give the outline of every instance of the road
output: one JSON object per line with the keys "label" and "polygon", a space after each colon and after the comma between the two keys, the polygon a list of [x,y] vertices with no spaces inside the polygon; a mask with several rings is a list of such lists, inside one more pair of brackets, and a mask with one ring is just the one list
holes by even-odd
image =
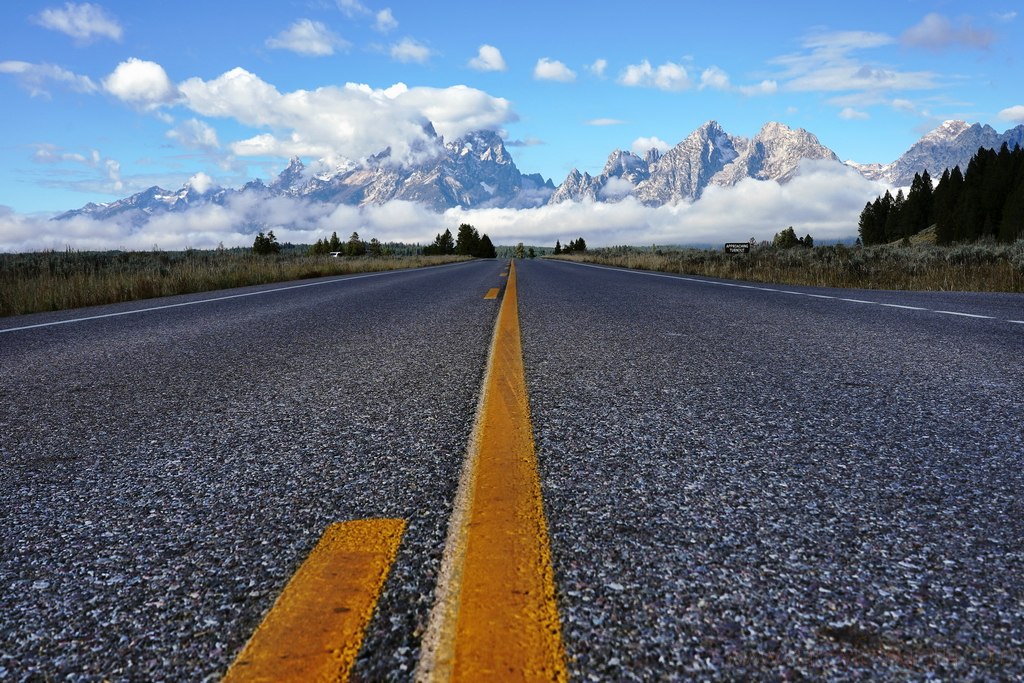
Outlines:
{"label": "road", "polygon": [[[1024,675],[1024,478],[1021,415],[1024,378],[1024,302],[1020,296],[847,291],[718,283],[551,262],[517,264],[524,360],[568,669],[575,680],[859,678],[1012,678]],[[498,305],[482,295],[500,284],[502,263],[487,261],[420,271],[260,288],[0,320],[0,501],[0,679],[217,680],[330,522],[388,516],[407,520],[406,532],[355,669],[355,678],[409,680],[416,665]]]}

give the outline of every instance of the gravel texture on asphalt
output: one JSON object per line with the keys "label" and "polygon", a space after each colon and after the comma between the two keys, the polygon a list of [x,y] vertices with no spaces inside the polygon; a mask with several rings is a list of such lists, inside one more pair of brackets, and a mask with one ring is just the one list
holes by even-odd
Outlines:
{"label": "gravel texture on asphalt", "polygon": [[[498,302],[481,299],[488,288],[499,285],[502,262],[491,261],[387,275],[194,306],[0,334],[0,681],[217,680],[329,523],[348,519],[400,516],[409,525],[355,670],[357,680],[408,680],[429,610],[452,502],[472,423]],[[208,294],[0,321],[5,327],[212,297]]]}
{"label": "gravel texture on asphalt", "polygon": [[[703,284],[551,262],[527,262],[519,266],[519,296],[528,384],[570,673],[575,680],[1019,680],[1024,677],[1024,364],[1024,327],[1010,323]],[[1023,319],[1024,298],[1011,296],[837,292],[842,296]]]}

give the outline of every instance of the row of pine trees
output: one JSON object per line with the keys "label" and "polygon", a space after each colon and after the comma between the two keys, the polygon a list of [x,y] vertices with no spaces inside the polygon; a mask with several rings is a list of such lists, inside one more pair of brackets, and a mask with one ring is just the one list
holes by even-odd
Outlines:
{"label": "row of pine trees", "polygon": [[480,235],[476,228],[468,224],[461,224],[458,229],[457,238],[453,238],[450,230],[446,229],[444,233],[438,234],[433,243],[423,248],[424,255],[442,255],[446,254],[463,255],[481,258],[496,258],[497,254],[494,245],[486,234]]}
{"label": "row of pine trees", "polygon": [[999,152],[981,147],[970,161],[964,173],[958,167],[946,169],[935,188],[927,171],[916,175],[906,196],[901,189],[894,198],[889,191],[866,205],[860,216],[859,225],[860,240],[866,245],[890,243],[909,237],[935,224],[937,243],[972,242],[986,237],[1008,242],[1024,238],[1024,151],[1018,145],[1012,152],[1004,142]]}

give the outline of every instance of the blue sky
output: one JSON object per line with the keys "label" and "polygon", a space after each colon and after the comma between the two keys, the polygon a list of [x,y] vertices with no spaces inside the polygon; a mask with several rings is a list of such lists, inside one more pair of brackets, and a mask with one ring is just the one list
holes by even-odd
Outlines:
{"label": "blue sky", "polygon": [[397,151],[409,148],[424,117],[449,138],[478,126],[502,130],[519,169],[561,181],[573,167],[597,174],[611,150],[674,145],[706,120],[717,119],[730,134],[752,137],[768,120],[808,129],[843,159],[889,163],[944,119],[987,123],[1001,131],[1024,122],[1022,79],[1024,20],[1011,2],[864,1],[855,3],[646,2],[631,4],[586,2],[492,4],[459,0],[431,3],[396,0],[298,0],[274,2],[147,3],[105,0],[93,3],[7,2],[0,5],[0,96],[3,100],[0,152],[0,208],[20,216],[78,207],[89,201],[110,201],[156,184],[175,190],[199,172],[221,185],[236,187],[254,177],[270,178],[296,153],[306,161],[357,159],[391,144]]}

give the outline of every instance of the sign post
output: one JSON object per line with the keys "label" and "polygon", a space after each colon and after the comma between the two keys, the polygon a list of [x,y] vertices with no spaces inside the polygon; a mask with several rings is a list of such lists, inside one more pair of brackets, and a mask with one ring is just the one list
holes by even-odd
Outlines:
{"label": "sign post", "polygon": [[725,253],[733,254],[742,253],[750,253],[750,242],[734,242],[732,243],[725,243]]}

